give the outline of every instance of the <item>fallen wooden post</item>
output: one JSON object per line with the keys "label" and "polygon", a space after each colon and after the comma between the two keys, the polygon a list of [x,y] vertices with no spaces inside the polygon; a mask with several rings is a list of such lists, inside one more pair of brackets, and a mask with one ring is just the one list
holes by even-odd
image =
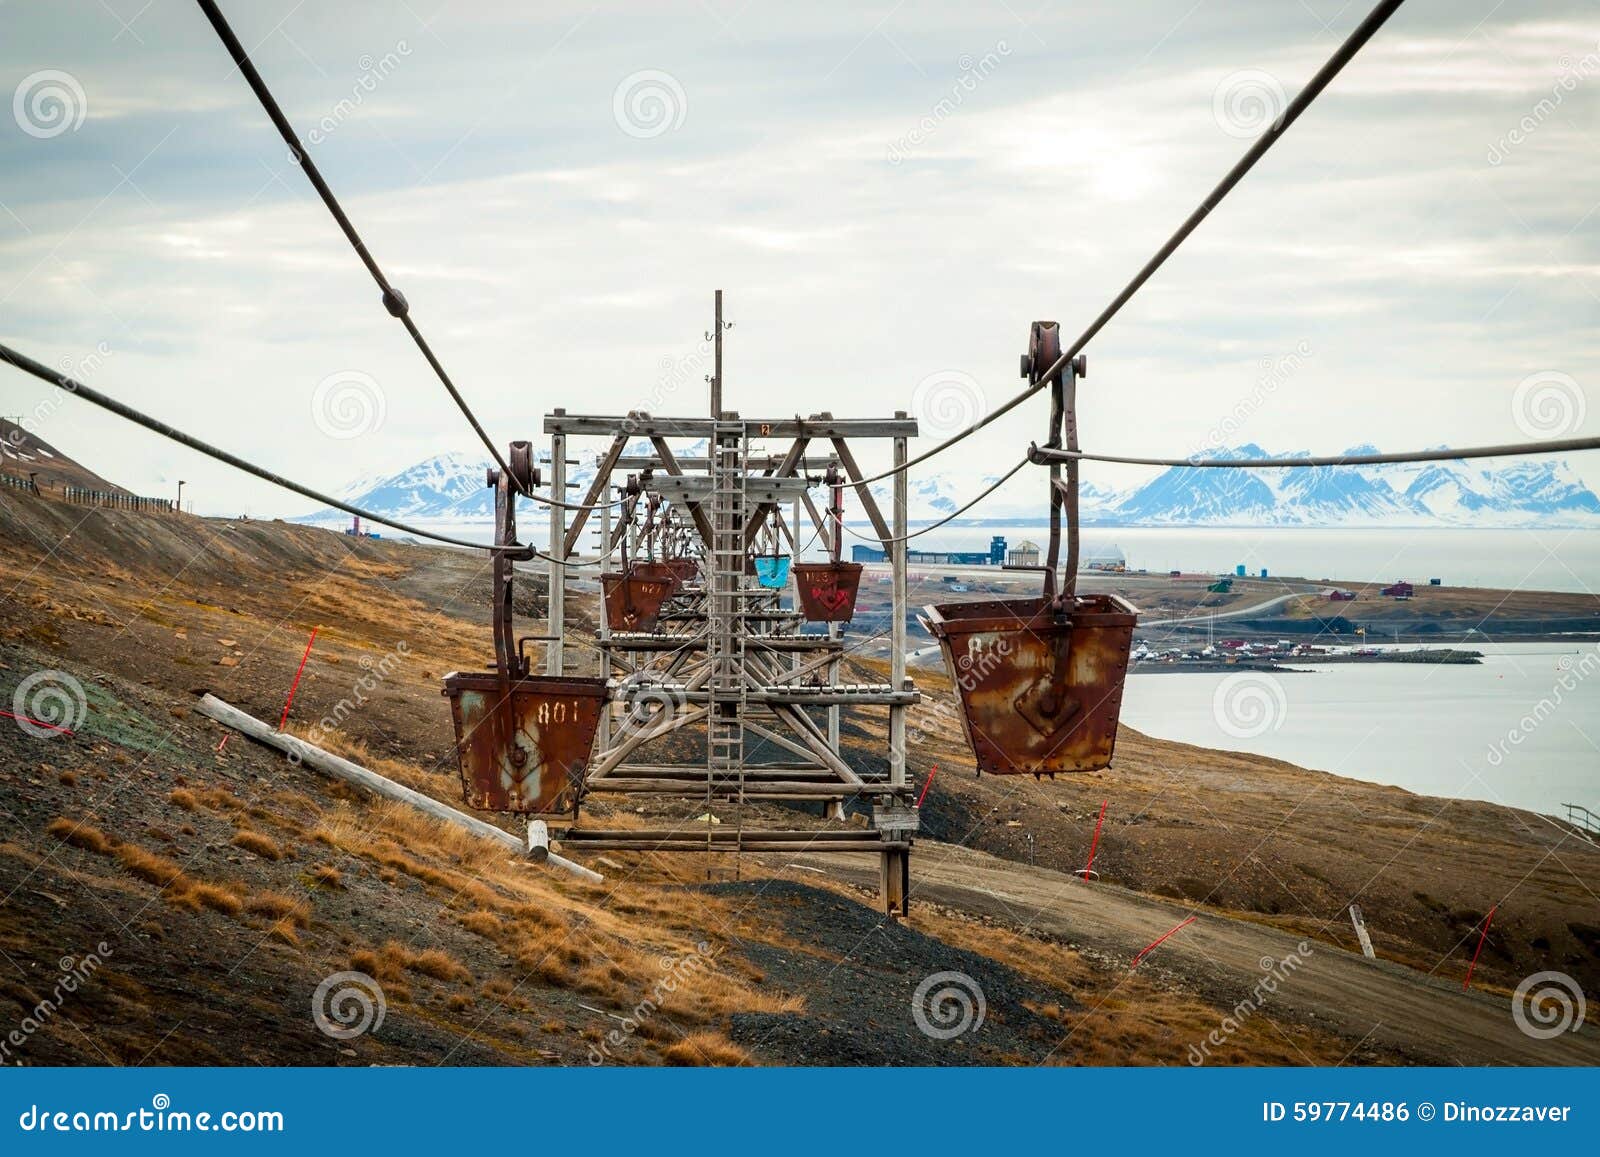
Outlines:
{"label": "fallen wooden post", "polygon": [[[532,852],[530,827],[530,846],[526,847],[518,837],[482,820],[443,804],[425,795],[333,754],[290,734],[275,730],[265,723],[206,692],[198,703],[200,713],[257,741],[273,748],[321,773],[362,788],[383,798],[407,804],[442,822],[460,827],[481,837],[496,841],[526,858]],[[549,851],[546,843],[544,858],[532,853],[532,859],[559,868],[590,882],[603,883],[604,876]]]}

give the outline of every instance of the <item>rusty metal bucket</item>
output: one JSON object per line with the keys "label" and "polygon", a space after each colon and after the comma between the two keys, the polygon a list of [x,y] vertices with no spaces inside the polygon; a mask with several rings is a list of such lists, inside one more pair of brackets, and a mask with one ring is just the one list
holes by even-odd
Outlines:
{"label": "rusty metal bucket", "polygon": [[646,577],[636,570],[634,574],[608,573],[601,575],[607,624],[612,631],[650,632],[655,631],[662,606],[677,588],[676,578],[669,577]]}
{"label": "rusty metal bucket", "polygon": [[700,565],[697,560],[690,558],[667,559],[662,565],[667,567],[680,586],[696,580],[700,577]]}
{"label": "rusty metal bucket", "polygon": [[862,564],[845,562],[805,563],[796,562],[793,567],[800,606],[807,622],[849,622],[853,617],[863,568]]}
{"label": "rusty metal bucket", "polygon": [[1026,599],[927,606],[921,623],[939,642],[961,700],[964,729],[980,770],[996,774],[1049,774],[1101,770],[1111,763],[1137,611],[1114,594],[1077,597],[1073,613],[1059,621],[1045,599]]}
{"label": "rusty metal bucket", "polygon": [[496,673],[453,673],[445,677],[443,694],[450,699],[464,799],[468,806],[487,811],[554,815],[571,812],[592,748],[606,694],[605,679],[593,678],[532,676],[512,680],[507,731],[494,716],[502,707],[502,682]]}
{"label": "rusty metal bucket", "polygon": [[638,561],[632,563],[629,569],[632,577],[637,578],[670,583],[675,588],[682,583],[675,563],[668,561]]}

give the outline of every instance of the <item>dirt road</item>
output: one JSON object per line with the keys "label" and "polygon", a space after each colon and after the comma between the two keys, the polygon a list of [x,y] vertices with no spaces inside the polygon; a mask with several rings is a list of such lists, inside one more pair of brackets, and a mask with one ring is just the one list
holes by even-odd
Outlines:
{"label": "dirt road", "polygon": [[[1138,967],[1176,976],[1183,985],[1229,1008],[1248,997],[1270,967],[1294,953],[1301,959],[1262,1006],[1264,1011],[1397,1051],[1420,1064],[1600,1065],[1600,1031],[1593,1022],[1549,1040],[1534,1039],[1519,1029],[1506,996],[1463,991],[1459,977],[1430,976],[1389,962],[1368,960],[1320,942],[1298,955],[1296,937],[1272,928],[1206,912],[1154,949]],[[1023,866],[950,845],[920,844],[913,860],[913,898],[1035,930],[1106,956],[1128,960],[1195,912],[1183,904],[1152,899],[1106,884],[1087,884],[1059,872]],[[876,886],[877,866],[854,857],[818,856],[789,858],[859,886]]]}

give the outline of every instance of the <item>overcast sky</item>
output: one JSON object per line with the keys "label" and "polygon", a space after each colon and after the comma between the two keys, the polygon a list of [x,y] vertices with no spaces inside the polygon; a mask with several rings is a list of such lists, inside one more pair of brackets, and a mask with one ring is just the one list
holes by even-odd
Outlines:
{"label": "overcast sky", "polygon": [[[749,416],[918,414],[937,436],[1012,395],[1032,318],[1055,318],[1073,335],[1099,311],[1363,16],[1366,5],[1325,0],[1129,0],[1116,4],[978,2],[576,4],[414,0],[226,0],[223,8],[423,329],[496,439],[539,438],[545,411],[703,413],[701,346],[715,287],[728,293],[728,404]],[[1086,448],[1185,455],[1213,440],[1329,452],[1367,441],[1389,449],[1595,432],[1600,420],[1600,5],[1577,3],[1411,0],[1134,302],[1089,347],[1080,426]],[[186,0],[0,0],[0,226],[0,339],[227,448],[327,489],[471,442],[471,436],[310,189],[196,6]],[[8,370],[0,371],[0,414],[41,415],[38,434],[133,490],[157,494],[183,476],[204,512],[296,513],[310,504],[240,477]],[[960,452],[966,469],[1008,467],[1044,428],[1042,404],[1003,419]],[[1133,476],[1098,467],[1091,481],[1122,485]],[[1599,485],[1600,464],[1574,461]]]}

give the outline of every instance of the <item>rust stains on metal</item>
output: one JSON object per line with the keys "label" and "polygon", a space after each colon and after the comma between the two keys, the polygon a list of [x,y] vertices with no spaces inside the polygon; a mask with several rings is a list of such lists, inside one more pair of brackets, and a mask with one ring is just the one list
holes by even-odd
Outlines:
{"label": "rust stains on metal", "polygon": [[1051,600],[1029,599],[926,606],[923,624],[939,641],[960,697],[964,728],[979,770],[997,774],[1049,774],[1100,770],[1110,766],[1136,617],[1135,608],[1114,595],[1077,597],[1070,612],[1056,611]]}
{"label": "rust stains on metal", "polygon": [[[674,577],[647,577],[637,573],[606,573],[601,576],[607,624],[612,631],[649,632],[655,631],[662,606],[678,587]],[[665,564],[638,564],[659,566]]]}
{"label": "rust stains on metal", "polygon": [[[572,813],[591,752],[606,691],[605,679],[593,678],[530,676],[511,681],[510,703],[502,703],[502,680],[494,673],[453,673],[445,677],[444,694],[450,699],[464,799],[470,807],[490,811],[548,815]],[[501,736],[503,723],[509,722],[509,738]]]}
{"label": "rust stains on metal", "polygon": [[849,622],[853,617],[863,568],[861,564],[843,562],[797,563],[793,567],[801,609],[806,619],[812,622]]}

